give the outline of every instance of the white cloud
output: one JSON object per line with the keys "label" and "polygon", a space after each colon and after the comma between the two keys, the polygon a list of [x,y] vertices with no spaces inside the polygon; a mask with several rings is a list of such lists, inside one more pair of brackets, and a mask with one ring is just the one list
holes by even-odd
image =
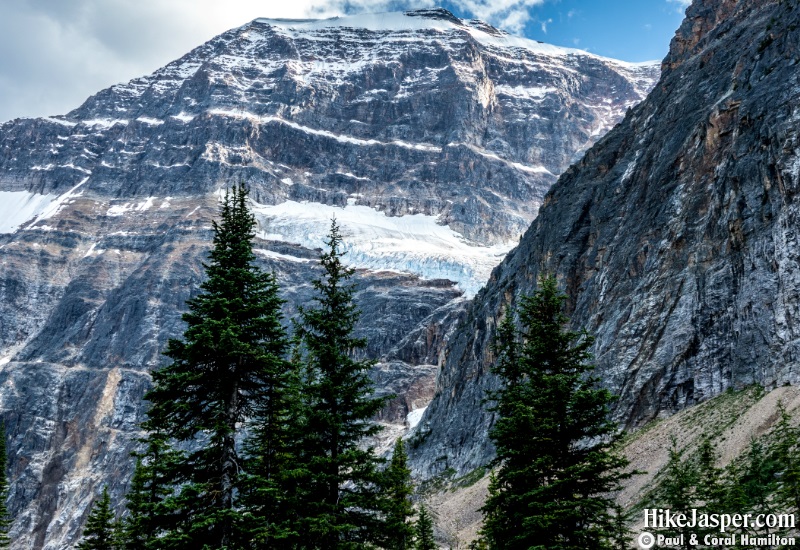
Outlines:
{"label": "white cloud", "polygon": [[668,3],[673,4],[677,4],[676,9],[678,13],[683,14],[688,7],[692,2],[692,0],[667,0]]}
{"label": "white cloud", "polygon": [[0,122],[19,116],[39,116],[64,113],[78,106],[90,95],[108,86],[146,74],[177,58],[216,35],[258,17],[289,17],[330,16],[344,13],[335,3],[316,0],[297,0],[265,3],[261,0],[136,0],[34,0],[23,2],[0,0],[2,15],[0,19]]}
{"label": "white cloud", "polygon": [[514,33],[520,33],[531,19],[530,10],[535,7],[544,4],[546,0],[460,0],[459,5],[480,19]]}

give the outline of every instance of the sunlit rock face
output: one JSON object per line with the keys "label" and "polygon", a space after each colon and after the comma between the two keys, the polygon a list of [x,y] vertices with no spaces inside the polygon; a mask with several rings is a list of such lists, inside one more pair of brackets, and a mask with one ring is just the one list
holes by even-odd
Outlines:
{"label": "sunlit rock face", "polygon": [[356,300],[362,312],[358,333],[370,339],[366,355],[381,360],[372,373],[379,393],[397,394],[378,418],[396,433],[417,420],[431,397],[444,343],[463,315],[466,304],[536,216],[546,191],[564,170],[643,98],[660,73],[657,64],[632,65],[512,37],[478,21],[460,21],[442,9],[316,21],[257,20],[221,35],[151,75],[104,90],[67,115],[5,122],[0,129],[0,404],[10,438],[13,532],[20,548],[65,548],[75,543],[93,497],[107,483],[115,505],[120,506],[133,467],[129,455],[145,410],[142,399],[168,338],[181,335],[185,300],[197,293],[221,193],[235,181],[249,184],[259,226],[255,249],[265,269],[275,270],[287,299],[287,317],[310,298],[318,253],[333,215],[344,228],[348,263],[358,268]]}
{"label": "sunlit rock face", "polygon": [[554,274],[568,295],[573,328],[585,328],[596,337],[593,349],[602,383],[621,396],[613,412],[622,425],[636,425],[660,415],[666,415],[725,391],[755,383],[771,388],[800,381],[800,272],[797,228],[800,209],[794,202],[800,183],[800,7],[797,2],[697,0],[691,5],[664,62],[662,77],[646,100],[628,113],[623,121],[562,175],[545,198],[538,216],[519,244],[494,271],[489,284],[467,309],[465,324],[451,337],[434,398],[421,422],[413,463],[418,474],[429,475],[449,466],[464,473],[487,461],[494,453],[485,436],[493,419],[479,405],[486,389],[497,388],[497,379],[489,373],[494,327],[521,295],[531,293],[540,274]]}

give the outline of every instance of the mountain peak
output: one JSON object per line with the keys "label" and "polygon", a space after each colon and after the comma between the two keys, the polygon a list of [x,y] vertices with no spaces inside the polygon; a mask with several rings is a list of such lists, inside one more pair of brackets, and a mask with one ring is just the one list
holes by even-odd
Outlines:
{"label": "mountain peak", "polygon": [[424,9],[412,10],[404,12],[404,15],[411,17],[421,17],[429,19],[437,19],[447,21],[457,25],[462,25],[463,21],[455,16],[453,13],[446,9],[439,7],[440,8]]}

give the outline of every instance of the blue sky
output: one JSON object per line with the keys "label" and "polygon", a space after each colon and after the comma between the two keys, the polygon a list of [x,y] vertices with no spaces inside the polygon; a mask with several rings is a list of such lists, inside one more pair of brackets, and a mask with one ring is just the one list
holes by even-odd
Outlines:
{"label": "blue sky", "polygon": [[[511,30],[527,37],[556,45],[584,49],[596,54],[634,62],[663,59],[667,52],[670,41],[681,22],[686,7],[684,3],[664,0],[562,0],[545,2],[527,9],[527,21],[505,26]],[[468,17],[472,15],[456,2],[443,2],[443,5],[461,17]],[[493,22],[502,26],[502,12]]]}
{"label": "blue sky", "polygon": [[0,122],[18,117],[42,116],[65,113],[80,105],[87,97],[108,86],[150,73],[220,33],[259,17],[288,18],[326,17],[364,12],[379,12],[443,6],[461,17],[481,19],[515,34],[561,46],[581,48],[600,55],[636,62],[663,59],[689,0],[168,0],[0,0]]}

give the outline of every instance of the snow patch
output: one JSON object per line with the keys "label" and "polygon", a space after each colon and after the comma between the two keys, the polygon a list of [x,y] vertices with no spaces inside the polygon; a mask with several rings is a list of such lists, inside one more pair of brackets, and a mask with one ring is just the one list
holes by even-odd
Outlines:
{"label": "snow patch", "polygon": [[279,253],[271,250],[263,249],[254,249],[254,253],[255,252],[265,257],[275,259],[283,260],[300,263],[306,263],[312,261],[312,260],[306,258],[302,258],[285,254]]}
{"label": "snow patch", "polygon": [[528,101],[541,102],[549,94],[558,93],[558,89],[554,87],[534,87],[518,86],[499,85],[494,88],[498,95],[503,95],[525,100]]}
{"label": "snow patch", "polygon": [[136,120],[143,123],[147,124],[151,126],[156,126],[164,124],[164,121],[162,120],[157,119],[148,117],[138,117]]}
{"label": "snow patch", "polygon": [[187,123],[193,120],[196,117],[193,115],[189,115],[182,111],[177,115],[170,117],[181,121],[182,122]]}
{"label": "snow patch", "polygon": [[135,204],[133,203],[127,203],[120,205],[111,206],[106,213],[107,216],[112,217],[121,216],[129,212],[143,212],[151,208],[156,197],[149,197],[145,200]]}
{"label": "snow patch", "polygon": [[93,243],[89,249],[84,255],[83,258],[87,258],[93,256],[98,256],[102,255],[105,251],[104,249],[96,248],[96,243]]}
{"label": "snow patch", "polygon": [[409,426],[409,429],[414,429],[418,425],[422,418],[428,406],[416,409],[408,413],[406,420]]}
{"label": "snow patch", "polygon": [[388,270],[414,274],[425,279],[447,279],[455,282],[469,296],[473,296],[485,283],[494,267],[500,263],[505,255],[516,243],[509,242],[489,247],[472,244],[450,228],[439,224],[436,216],[420,214],[392,217],[366,206],[352,204],[352,199],[346,207],[338,207],[316,203],[288,201],[278,205],[252,204],[259,224],[259,237],[266,240],[278,240],[295,243],[310,249],[324,248],[324,241],[330,227],[331,219],[335,217],[344,235],[344,261],[352,266],[377,271]]}
{"label": "snow patch", "polygon": [[70,200],[80,196],[83,192],[77,193],[78,189],[84,185],[88,181],[90,176],[87,176],[67,192],[55,198],[38,214],[35,220],[30,225],[27,229],[33,229],[36,224],[43,220],[51,218],[61,211],[64,205],[69,203]]}
{"label": "snow patch", "polygon": [[35,194],[25,191],[0,191],[0,233],[12,233],[29,220],[36,217],[46,210],[49,205],[57,198],[53,195],[47,195]]}
{"label": "snow patch", "polygon": [[58,124],[69,127],[73,127],[77,125],[77,123],[53,117],[43,117],[42,120]]}
{"label": "snow patch", "polygon": [[99,127],[105,129],[110,128],[117,124],[127,125],[130,121],[123,119],[117,119],[99,118],[97,119],[82,120],[82,124],[89,126],[95,127]]}

